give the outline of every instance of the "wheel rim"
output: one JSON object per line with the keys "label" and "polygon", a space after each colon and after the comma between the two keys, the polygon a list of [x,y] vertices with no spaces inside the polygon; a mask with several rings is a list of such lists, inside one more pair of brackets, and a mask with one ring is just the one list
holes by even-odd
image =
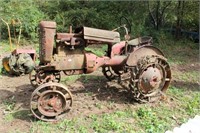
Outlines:
{"label": "wheel rim", "polygon": [[63,85],[58,83],[45,83],[37,88],[32,94],[31,101],[30,106],[31,104],[31,110],[34,116],[39,119],[45,121],[56,121],[64,117],[69,110],[71,109],[72,105],[72,95],[65,85]]}
{"label": "wheel rim", "polygon": [[38,70],[34,69],[29,75],[29,78],[32,86],[35,87],[39,86],[40,85],[51,81],[54,82],[59,83],[61,78],[61,75],[59,71],[50,72],[46,72],[42,70]]}
{"label": "wheel rim", "polygon": [[29,79],[31,83],[31,84],[33,87],[37,87],[38,85],[38,83],[36,81],[36,70],[34,68],[33,70],[29,75]]}
{"label": "wheel rim", "polygon": [[[151,57],[145,57],[141,60],[139,61],[136,72],[132,72],[132,77],[130,82],[130,86],[131,90],[132,91],[134,96],[133,96],[137,101],[144,102],[153,102],[157,100],[160,96],[164,94],[164,93],[167,89],[170,83],[171,79],[171,71],[169,65],[164,57],[160,56],[155,56],[155,55]],[[138,74],[133,74],[136,73]]]}
{"label": "wheel rim", "polygon": [[59,91],[51,90],[49,91],[47,91],[42,94],[38,100],[38,108],[39,112],[40,112],[46,116],[52,117],[55,116],[59,115],[66,107],[66,105],[65,96],[61,93]]}
{"label": "wheel rim", "polygon": [[116,74],[115,73],[112,69],[111,67],[107,66],[108,67],[103,67],[102,70],[103,73],[106,78],[110,81],[111,81],[117,78],[118,75]]}
{"label": "wheel rim", "polygon": [[144,69],[141,73],[139,77],[139,79],[138,86],[143,94],[151,93],[152,92],[159,88],[160,85],[162,81],[160,80],[163,79],[164,73],[161,71],[160,70],[157,66],[156,68],[154,63],[153,65],[151,65]]}

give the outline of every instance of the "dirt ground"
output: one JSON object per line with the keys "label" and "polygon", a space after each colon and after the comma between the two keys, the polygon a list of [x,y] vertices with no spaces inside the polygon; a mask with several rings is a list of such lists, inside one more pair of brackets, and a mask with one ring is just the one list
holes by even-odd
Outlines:
{"label": "dirt ground", "polygon": [[[127,92],[120,86],[112,82],[108,82],[106,78],[103,77],[100,70],[88,76],[86,76],[90,78],[87,79],[80,77],[76,82],[71,84],[68,86],[73,95],[73,106],[71,110],[66,117],[66,119],[70,119],[74,117],[88,116],[94,114],[99,114],[112,112],[117,110],[121,110],[127,107],[130,101],[127,97]],[[17,130],[27,132],[31,126],[31,122],[35,120],[29,110],[29,104],[31,95],[35,88],[31,86],[28,75],[17,77],[13,77],[6,75],[0,77],[1,86],[0,87],[0,102],[1,106],[0,111],[0,132],[10,132]],[[13,113],[14,118],[10,121],[7,117],[9,113]],[[10,105],[8,104],[14,104],[13,111],[7,110]]]}

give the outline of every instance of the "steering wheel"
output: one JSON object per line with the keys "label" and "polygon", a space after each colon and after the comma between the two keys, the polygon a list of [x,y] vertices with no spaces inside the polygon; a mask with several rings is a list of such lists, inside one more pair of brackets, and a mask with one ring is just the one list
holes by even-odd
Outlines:
{"label": "steering wheel", "polygon": [[126,25],[126,27],[128,34],[131,33],[131,24],[129,20],[124,16],[120,17],[120,25]]}
{"label": "steering wheel", "polygon": [[[120,26],[112,30],[113,31],[119,30],[120,28],[124,28],[125,32],[125,39],[127,42],[130,38],[129,33],[131,33],[131,25],[127,18],[123,16],[120,18]],[[124,21],[124,22],[123,23],[123,21]],[[127,29],[127,27],[128,27],[128,28]]]}

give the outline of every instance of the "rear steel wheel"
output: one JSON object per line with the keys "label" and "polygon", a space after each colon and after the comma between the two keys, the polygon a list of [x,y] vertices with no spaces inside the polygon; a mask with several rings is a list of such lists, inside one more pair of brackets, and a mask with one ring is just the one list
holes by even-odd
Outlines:
{"label": "rear steel wheel", "polygon": [[70,110],[72,106],[72,95],[71,93],[66,86],[63,85],[58,83],[54,83],[50,82],[52,83],[46,83],[38,87],[32,94],[30,104],[31,111],[35,117],[41,120],[46,121],[57,121],[65,116]]}
{"label": "rear steel wheel", "polygon": [[171,71],[169,65],[164,57],[156,55],[152,55],[154,56],[147,56],[138,61],[138,63],[137,67],[133,70],[132,71],[131,76],[130,85],[129,85],[133,94],[134,99],[141,102],[153,102],[159,99],[164,93],[167,89],[171,80]]}

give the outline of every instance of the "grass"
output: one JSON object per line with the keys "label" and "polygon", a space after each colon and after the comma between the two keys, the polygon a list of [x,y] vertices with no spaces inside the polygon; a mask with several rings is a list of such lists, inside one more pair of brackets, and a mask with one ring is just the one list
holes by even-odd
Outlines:
{"label": "grass", "polygon": [[86,51],[90,51],[94,53],[98,56],[100,57],[105,55],[107,50],[107,45],[91,45],[85,48]]}
{"label": "grass", "polygon": [[69,84],[73,83],[81,77],[81,75],[73,75],[71,76],[67,76],[61,79],[61,82],[66,84],[67,85],[71,85]]}
{"label": "grass", "polygon": [[[1,40],[1,45],[0,46],[2,47],[1,52],[3,53],[7,52],[11,52],[12,50],[10,46],[8,41],[3,40],[2,42]],[[13,49],[17,47],[15,46],[14,44],[12,47]]]}
{"label": "grass", "polygon": [[[78,116],[73,118],[67,119],[62,120],[57,123],[50,123],[39,121],[33,121],[30,128],[28,132],[34,133],[36,132],[49,133],[53,132],[68,133],[74,132],[75,133],[82,133],[95,132],[100,133],[111,132],[122,133],[126,132],[131,133],[161,133],[167,130],[172,130],[175,126],[179,126],[190,118],[194,117],[196,115],[200,115],[200,103],[199,74],[199,70],[197,69],[190,68],[190,64],[194,64],[198,62],[198,56],[199,51],[196,45],[198,45],[188,41],[175,41],[165,39],[167,40],[160,40],[154,44],[163,51],[167,57],[172,68],[173,81],[168,90],[167,93],[168,100],[159,102],[152,104],[125,104],[126,108],[113,111],[114,112],[99,114],[95,114],[88,116]],[[62,78],[62,83],[70,84],[75,82],[79,80],[85,84],[87,84],[92,80],[101,80],[101,76],[85,75],[75,75]],[[29,115],[31,112],[19,112],[18,114],[14,114],[8,115],[7,120],[12,122],[17,116],[23,119],[22,115]],[[12,110],[15,103],[16,102],[11,100],[10,102],[5,102],[4,109]],[[100,47],[100,50],[93,50],[98,53],[98,52],[103,55],[104,48]],[[100,109],[105,107],[100,103],[96,103],[95,106]],[[112,105],[116,103],[108,101],[108,105]],[[186,66],[189,65],[186,69],[181,69]]]}
{"label": "grass", "polygon": [[85,84],[91,82],[91,80],[96,80],[97,81],[102,79],[102,77],[100,76],[88,75],[83,74],[79,75],[74,75],[63,77],[61,80],[61,82],[66,84],[67,85],[71,85],[69,84],[74,83],[78,80]]}

